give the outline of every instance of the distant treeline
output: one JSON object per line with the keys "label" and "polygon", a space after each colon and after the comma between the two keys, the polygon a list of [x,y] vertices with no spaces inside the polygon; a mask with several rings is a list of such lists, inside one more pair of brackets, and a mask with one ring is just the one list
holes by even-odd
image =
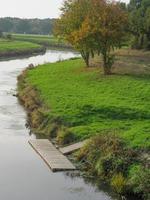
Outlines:
{"label": "distant treeline", "polygon": [[55,19],[24,19],[16,18],[6,17],[4,18],[0,18],[0,32],[18,33],[35,34],[42,34],[47,35],[45,34],[50,34],[52,33],[53,25],[55,21]]}
{"label": "distant treeline", "polygon": [[130,2],[127,6],[127,10],[129,14],[129,29],[130,33],[132,33],[134,40],[132,44],[133,49],[134,48],[141,49],[149,49],[150,51],[150,0],[130,0]]}

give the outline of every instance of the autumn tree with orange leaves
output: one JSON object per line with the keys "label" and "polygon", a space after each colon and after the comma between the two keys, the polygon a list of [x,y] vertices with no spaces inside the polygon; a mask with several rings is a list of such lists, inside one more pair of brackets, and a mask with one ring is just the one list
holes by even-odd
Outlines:
{"label": "autumn tree with orange leaves", "polygon": [[63,7],[61,9],[62,13],[61,17],[57,21],[54,28],[54,32],[56,36],[60,36],[70,43],[74,48],[80,52],[82,57],[85,62],[87,67],[89,67],[89,62],[90,54],[93,55],[93,50],[92,46],[94,41],[92,37],[83,37],[83,30],[81,30],[82,25],[83,23],[86,19],[89,7],[89,0],[78,0],[80,1],[74,0],[66,0],[64,3]]}
{"label": "autumn tree with orange leaves", "polygon": [[66,0],[62,9],[62,14],[56,25],[56,33],[61,35],[78,50],[79,50],[88,67],[89,65],[89,56],[92,55],[93,57],[95,52],[101,55],[103,59],[103,64],[104,74],[107,75],[111,74],[111,69],[114,62],[114,55],[112,55],[112,51],[116,48],[121,47],[121,44],[124,38],[126,25],[128,21],[127,14],[121,8],[117,3],[111,1],[103,0]]}
{"label": "autumn tree with orange leaves", "polygon": [[121,8],[117,3],[113,2],[111,2],[111,3],[106,0],[90,0],[91,3],[89,13],[88,15],[86,24],[88,24],[88,28],[87,32],[95,38],[95,42],[96,46],[95,48],[98,53],[102,55],[103,59],[103,63],[104,73],[105,75],[111,74],[111,69],[114,62],[114,56],[111,54],[114,49],[120,47],[126,33],[125,29],[128,22],[127,14]]}

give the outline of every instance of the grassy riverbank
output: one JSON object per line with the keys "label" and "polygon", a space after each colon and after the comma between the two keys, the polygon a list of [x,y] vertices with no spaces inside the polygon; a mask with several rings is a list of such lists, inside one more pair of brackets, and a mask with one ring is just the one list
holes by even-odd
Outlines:
{"label": "grassy riverbank", "polygon": [[69,45],[65,42],[61,40],[59,40],[55,37],[51,35],[41,35],[25,34],[13,34],[13,37],[15,40],[26,41],[30,42],[35,43],[46,46],[47,47],[63,48],[71,48],[70,45]]}
{"label": "grassy riverbank", "polygon": [[22,55],[30,55],[34,53],[38,53],[46,51],[44,50],[46,49],[42,46],[34,43],[21,41],[10,40],[4,39],[0,39],[0,57],[8,57]]}
{"label": "grassy riverbank", "polygon": [[[113,70],[116,73],[107,77],[102,75],[99,60],[93,62],[93,67],[85,69],[83,61],[79,59],[66,61],[43,65],[36,68],[26,70],[19,78],[19,96],[21,100],[28,112],[30,124],[35,132],[46,135],[50,137],[56,137],[58,144],[64,144],[98,135],[96,139],[94,138],[88,147],[79,153],[78,158],[85,158],[93,164],[88,167],[98,177],[102,177],[110,182],[118,192],[122,192],[124,185],[128,191],[140,193],[146,193],[142,187],[144,184],[147,185],[149,171],[141,175],[142,184],[138,182],[137,173],[142,173],[144,167],[148,166],[149,158],[148,153],[150,145],[150,95],[150,66],[149,53],[138,54],[134,51],[124,50],[118,53],[117,61]],[[102,149],[102,144],[106,144],[103,149],[109,154],[95,154],[99,145],[99,149]],[[93,155],[87,153],[92,143],[93,147],[89,153],[93,152]],[[137,188],[140,184],[141,188]]]}

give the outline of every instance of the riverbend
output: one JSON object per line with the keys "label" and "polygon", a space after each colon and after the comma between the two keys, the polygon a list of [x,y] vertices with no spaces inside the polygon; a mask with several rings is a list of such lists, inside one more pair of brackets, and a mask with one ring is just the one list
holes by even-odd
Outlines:
{"label": "riverbend", "polygon": [[74,53],[65,51],[48,50],[44,55],[39,55],[27,58],[20,58],[0,62],[0,122],[0,156],[1,160],[0,169],[0,196],[2,200],[47,200],[51,199],[56,200],[110,200],[112,199],[106,192],[98,190],[96,187],[89,183],[86,183],[81,177],[72,178],[65,173],[52,173],[46,165],[33,150],[28,143],[29,139],[37,138],[34,134],[30,134],[30,131],[26,127],[26,114],[23,108],[19,103],[17,99],[13,94],[16,93],[17,81],[17,77],[31,62],[35,65],[42,64],[46,62],[52,62],[78,56]]}

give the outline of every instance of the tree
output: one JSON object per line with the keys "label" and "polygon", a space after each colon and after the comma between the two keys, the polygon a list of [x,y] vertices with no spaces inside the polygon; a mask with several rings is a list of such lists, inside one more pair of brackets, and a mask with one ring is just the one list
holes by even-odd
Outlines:
{"label": "tree", "polygon": [[150,22],[150,2],[149,0],[131,0],[128,6],[128,7],[130,14],[130,30],[131,32],[134,36],[133,47],[136,48],[140,48],[138,49],[145,48],[149,48],[150,50],[150,28],[149,30]]}
{"label": "tree", "polygon": [[0,38],[4,37],[3,36],[3,32],[4,31],[0,30]]}
{"label": "tree", "polygon": [[21,19],[17,25],[17,29],[19,33],[26,33],[26,31],[30,29],[30,25],[28,20],[24,19],[22,21]]}
{"label": "tree", "polygon": [[0,26],[2,31],[5,32],[11,32],[12,30],[13,25],[12,22],[9,17],[5,17],[7,18],[0,18]]}
{"label": "tree", "polygon": [[145,17],[145,28],[147,40],[147,48],[150,49],[150,7],[149,7],[146,12]]}
{"label": "tree", "polygon": [[88,12],[88,14],[85,20],[82,25],[81,29],[83,29],[84,30],[82,35],[83,39],[84,37],[88,38],[93,38],[94,40],[92,47],[94,47],[94,51],[97,51],[97,53],[102,55],[103,59],[103,64],[104,74],[107,75],[111,74],[111,69],[114,62],[114,57],[115,56],[110,53],[116,48],[121,46],[123,40],[124,40],[126,24],[128,23],[128,20],[126,12],[122,9],[121,8],[119,4],[113,2],[109,2],[106,0],[90,0],[90,8]]}
{"label": "tree", "polygon": [[89,7],[89,0],[66,0],[61,10],[62,10],[62,14],[60,18],[61,19],[58,19],[55,25],[55,29],[54,31],[55,35],[63,37],[66,41],[67,41],[76,49],[80,52],[82,57],[85,62],[87,67],[89,67],[89,60],[90,54],[93,55],[94,55],[93,49],[91,48],[92,44],[92,40],[91,37],[82,37],[82,34],[81,29],[82,25],[85,20],[88,13]]}
{"label": "tree", "polygon": [[111,74],[111,68],[113,64],[114,60],[114,56],[111,55],[111,51],[115,48],[121,46],[121,42],[123,39],[125,31],[125,26],[127,23],[127,16],[119,4],[106,1],[108,0],[66,0],[62,9],[62,14],[56,25],[56,34],[61,35],[78,50],[79,50],[87,66],[89,66],[89,57],[90,53],[93,57],[95,52],[102,55],[104,64],[104,74]]}
{"label": "tree", "polygon": [[139,8],[140,6],[141,8],[141,4],[142,0],[130,0],[129,6],[129,10],[131,10],[131,11]]}

